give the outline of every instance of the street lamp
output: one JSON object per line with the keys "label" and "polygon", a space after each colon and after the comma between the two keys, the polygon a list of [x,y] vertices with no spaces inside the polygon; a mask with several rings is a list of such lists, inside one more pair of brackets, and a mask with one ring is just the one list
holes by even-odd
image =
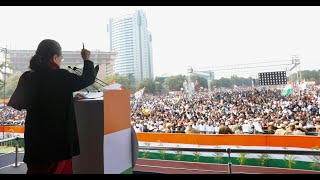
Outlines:
{"label": "street lamp", "polygon": [[[6,67],[7,52],[7,47],[5,48],[1,48],[0,46],[0,52],[5,52],[4,63],[4,70],[3,87],[4,91],[3,98],[3,108],[4,106],[3,110],[5,110],[5,95],[6,79],[6,73],[7,65]],[[4,133],[5,135],[4,130],[4,121],[6,116],[3,116],[2,123],[3,137],[2,136],[3,140],[5,138]]]}

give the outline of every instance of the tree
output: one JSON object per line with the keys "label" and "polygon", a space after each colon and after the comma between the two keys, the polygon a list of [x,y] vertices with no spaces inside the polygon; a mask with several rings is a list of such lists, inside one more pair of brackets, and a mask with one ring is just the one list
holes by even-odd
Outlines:
{"label": "tree", "polygon": [[156,85],[155,81],[150,78],[146,78],[148,79],[145,79],[139,83],[138,89],[141,89],[145,87],[145,88],[144,92],[147,93],[155,94],[156,90]]}
{"label": "tree", "polygon": [[125,89],[128,89],[132,91],[132,90],[136,90],[132,88],[134,88],[135,87],[131,85],[131,81],[127,78],[129,77],[124,76],[110,75],[112,76],[107,76],[107,77],[103,79],[103,81],[108,83],[110,85],[115,81],[123,86],[124,86]]}
{"label": "tree", "polygon": [[223,87],[230,88],[234,85],[232,85],[230,79],[226,78],[221,78],[219,81],[220,86]]}
{"label": "tree", "polygon": [[252,78],[251,77],[247,78],[239,77],[235,75],[233,75],[232,77],[231,75],[230,81],[232,85],[243,86],[251,86],[252,82]]}
{"label": "tree", "polygon": [[155,77],[155,81],[158,82],[160,82],[162,85],[165,81],[166,77]]}
{"label": "tree", "polygon": [[[6,80],[5,85],[5,98],[7,98],[11,97],[11,96],[16,88],[20,77],[23,74],[21,73],[13,73],[15,74],[11,74]],[[3,98],[4,93],[4,89],[2,86],[0,93],[0,98]]]}
{"label": "tree", "polygon": [[218,80],[212,80],[212,85],[216,87],[222,87],[231,88],[235,85],[240,86],[251,86],[252,80],[252,78],[251,77],[247,78],[239,77],[235,76],[231,76],[231,78],[222,78]]}
{"label": "tree", "polygon": [[165,79],[164,77],[156,77],[155,79],[155,83],[156,87],[155,88],[155,92],[156,94],[160,94],[165,91],[164,85]]}
{"label": "tree", "polygon": [[4,73],[5,68],[4,67],[6,66],[8,71],[8,69],[12,69],[11,63],[9,62],[1,62],[0,65],[0,73]]}
{"label": "tree", "polygon": [[220,87],[219,80],[212,80],[211,83],[213,87]]}
{"label": "tree", "polygon": [[165,80],[164,84],[168,90],[171,90],[180,91],[183,86],[183,83],[186,79],[186,77],[182,75],[176,75],[178,76],[173,76],[169,77]]}
{"label": "tree", "polygon": [[208,84],[207,79],[204,78],[199,76],[191,76],[191,81],[195,83],[197,81],[201,87],[202,86],[204,88],[208,88]]}

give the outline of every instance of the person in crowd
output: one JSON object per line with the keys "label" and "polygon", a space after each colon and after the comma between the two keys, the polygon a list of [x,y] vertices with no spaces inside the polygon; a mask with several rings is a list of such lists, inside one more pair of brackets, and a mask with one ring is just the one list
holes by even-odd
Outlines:
{"label": "person in crowd", "polygon": [[200,133],[200,131],[192,127],[193,123],[191,120],[188,124],[188,125],[185,131],[186,134],[191,134]]}
{"label": "person in crowd", "polygon": [[235,134],[243,134],[242,130],[242,126],[235,124],[237,125],[234,125],[232,130],[234,133]]}
{"label": "person in crowd", "polygon": [[232,130],[229,128],[228,123],[220,123],[219,132],[219,134],[233,134]]}
{"label": "person in crowd", "polygon": [[276,130],[276,127],[274,126],[274,122],[269,122],[268,125],[267,130],[269,135],[270,134],[274,134]]}
{"label": "person in crowd", "polygon": [[[281,88],[277,87],[266,87],[227,89],[221,90],[215,89],[211,92],[199,92],[195,93],[190,96],[188,94],[172,95],[163,94],[157,95],[144,94],[138,101],[132,96],[131,120],[134,120],[140,127],[140,131],[143,132],[143,125],[147,124],[149,131],[154,124],[158,125],[159,132],[165,133],[165,131],[172,133],[184,133],[190,121],[193,121],[193,128],[203,131],[208,135],[210,132],[209,128],[213,128],[212,134],[218,134],[220,123],[228,123],[229,128],[235,132],[234,127],[236,126],[243,131],[244,134],[258,134],[266,131],[270,134],[274,134],[278,127],[282,124],[286,126],[292,123],[302,126],[308,132],[307,135],[314,135],[316,130],[315,127],[320,123],[319,104],[320,96],[319,98],[320,86],[308,86],[307,91],[301,91],[299,96],[293,95],[281,96]],[[0,119],[9,124],[19,124],[25,117],[23,113],[10,109],[5,109],[0,107]],[[149,115],[145,116],[141,109],[148,109]],[[171,128],[166,128],[167,123],[166,120],[169,120],[168,125],[172,124]]]}
{"label": "person in crowd", "polygon": [[274,135],[286,135],[286,133],[287,133],[285,124],[281,124],[280,127],[279,125],[277,130],[276,130]]}
{"label": "person in crowd", "polygon": [[296,126],[294,131],[293,131],[292,135],[306,135],[306,133],[301,129],[303,129],[302,126]]}
{"label": "person in crowd", "polygon": [[294,129],[295,131],[295,124],[294,123],[290,123],[288,127],[286,129],[286,135],[293,135]]}

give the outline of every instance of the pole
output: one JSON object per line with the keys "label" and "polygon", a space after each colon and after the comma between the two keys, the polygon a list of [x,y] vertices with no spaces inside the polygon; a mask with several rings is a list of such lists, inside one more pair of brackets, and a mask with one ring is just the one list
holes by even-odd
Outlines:
{"label": "pole", "polygon": [[[4,90],[3,99],[3,112],[5,109],[5,95],[6,79],[6,65],[7,51],[7,47],[6,45],[5,52],[4,67],[4,82],[3,86]],[[2,121],[2,125],[3,135],[2,139],[5,139],[4,125],[5,117],[7,116],[4,116]],[[3,47],[2,50],[4,49]]]}
{"label": "pole", "polygon": [[16,140],[16,144],[15,149],[16,147],[15,158],[15,164],[12,166],[17,167],[21,164],[18,163],[18,153],[19,143],[18,142],[19,138],[17,136]]}
{"label": "pole", "polygon": [[193,68],[191,66],[188,70],[188,80],[187,87],[188,93],[187,91],[188,95],[188,99],[190,100],[192,96],[191,83],[191,76],[193,72]]}
{"label": "pole", "polygon": [[228,173],[231,174],[232,174],[232,166],[230,154],[231,154],[231,150],[232,149],[228,148],[226,150],[228,154]]}

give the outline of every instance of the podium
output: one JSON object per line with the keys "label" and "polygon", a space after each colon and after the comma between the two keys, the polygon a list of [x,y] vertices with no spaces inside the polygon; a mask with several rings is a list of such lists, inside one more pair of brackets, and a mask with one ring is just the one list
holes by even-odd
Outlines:
{"label": "podium", "polygon": [[133,153],[132,146],[133,144],[137,144],[137,142],[132,143],[132,133],[132,128],[130,122],[130,92],[126,90],[104,90],[103,95],[104,93],[103,99],[99,100],[95,99],[75,101],[75,110],[80,146],[80,155],[73,157],[73,168],[74,174],[131,174],[136,156],[136,152]]}

